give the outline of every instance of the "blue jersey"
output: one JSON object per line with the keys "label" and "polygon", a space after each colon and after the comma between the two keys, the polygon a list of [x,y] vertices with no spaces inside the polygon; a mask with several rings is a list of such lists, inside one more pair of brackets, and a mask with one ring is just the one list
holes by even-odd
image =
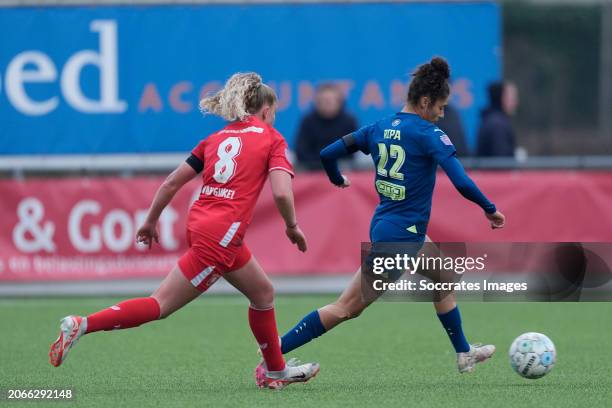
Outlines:
{"label": "blue jersey", "polygon": [[372,156],[376,170],[375,187],[381,199],[373,218],[373,224],[378,220],[383,219],[391,222],[409,233],[421,236],[425,234],[430,216],[437,165],[455,153],[455,149],[447,135],[435,125],[412,113],[400,112],[364,127],[353,133],[355,143],[361,151]]}

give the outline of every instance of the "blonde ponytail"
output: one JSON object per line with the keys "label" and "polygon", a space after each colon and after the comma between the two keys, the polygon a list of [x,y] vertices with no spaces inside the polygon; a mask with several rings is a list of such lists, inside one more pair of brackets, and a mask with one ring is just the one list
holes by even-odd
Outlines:
{"label": "blonde ponytail", "polygon": [[276,96],[273,90],[262,82],[262,78],[256,73],[250,72],[248,73],[236,73],[229,78],[222,89],[212,96],[206,97],[201,100],[199,106],[203,114],[210,113],[221,117],[228,121],[242,120],[246,117],[257,112],[266,103],[272,106],[276,101]]}

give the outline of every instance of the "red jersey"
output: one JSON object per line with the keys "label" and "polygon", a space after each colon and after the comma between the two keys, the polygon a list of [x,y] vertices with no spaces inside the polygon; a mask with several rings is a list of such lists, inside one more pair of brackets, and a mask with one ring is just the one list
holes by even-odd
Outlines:
{"label": "red jersey", "polygon": [[202,176],[203,184],[199,198],[190,211],[187,228],[194,233],[218,240],[221,246],[227,247],[234,237],[241,239],[251,221],[256,201],[271,170],[279,169],[287,172],[293,176],[293,168],[286,155],[287,145],[281,134],[271,126],[253,116],[249,116],[245,120],[233,122],[200,142],[191,153],[203,164]]}

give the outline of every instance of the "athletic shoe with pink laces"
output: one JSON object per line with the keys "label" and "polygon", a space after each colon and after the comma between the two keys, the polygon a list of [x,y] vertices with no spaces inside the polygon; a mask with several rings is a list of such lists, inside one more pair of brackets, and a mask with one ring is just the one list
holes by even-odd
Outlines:
{"label": "athletic shoe with pink laces", "polygon": [[259,363],[255,369],[255,377],[256,383],[259,388],[266,388],[279,390],[290,384],[298,382],[307,382],[318,374],[320,370],[320,367],[318,363],[310,363],[300,364],[299,360],[293,358],[286,362],[286,366],[284,370],[275,372],[273,371],[268,371],[263,360]]}

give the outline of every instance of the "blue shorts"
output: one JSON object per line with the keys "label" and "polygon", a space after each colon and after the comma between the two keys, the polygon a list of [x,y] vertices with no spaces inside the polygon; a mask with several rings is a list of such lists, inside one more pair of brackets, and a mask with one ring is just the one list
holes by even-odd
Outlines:
{"label": "blue shorts", "polygon": [[[371,225],[370,230],[371,250],[365,261],[367,268],[363,271],[369,274],[375,258],[384,257],[395,257],[397,254],[402,255],[406,254],[410,257],[415,257],[421,248],[425,240],[425,234],[417,234],[409,231],[405,228],[385,219],[373,219]],[[390,281],[396,281],[404,272],[404,270],[392,270],[386,270],[385,277]]]}
{"label": "blue shorts", "polygon": [[413,233],[408,230],[409,226],[403,227],[395,223],[383,218],[373,218],[370,227],[370,240],[372,243],[381,242],[414,242],[416,243],[425,241],[425,234]]}

